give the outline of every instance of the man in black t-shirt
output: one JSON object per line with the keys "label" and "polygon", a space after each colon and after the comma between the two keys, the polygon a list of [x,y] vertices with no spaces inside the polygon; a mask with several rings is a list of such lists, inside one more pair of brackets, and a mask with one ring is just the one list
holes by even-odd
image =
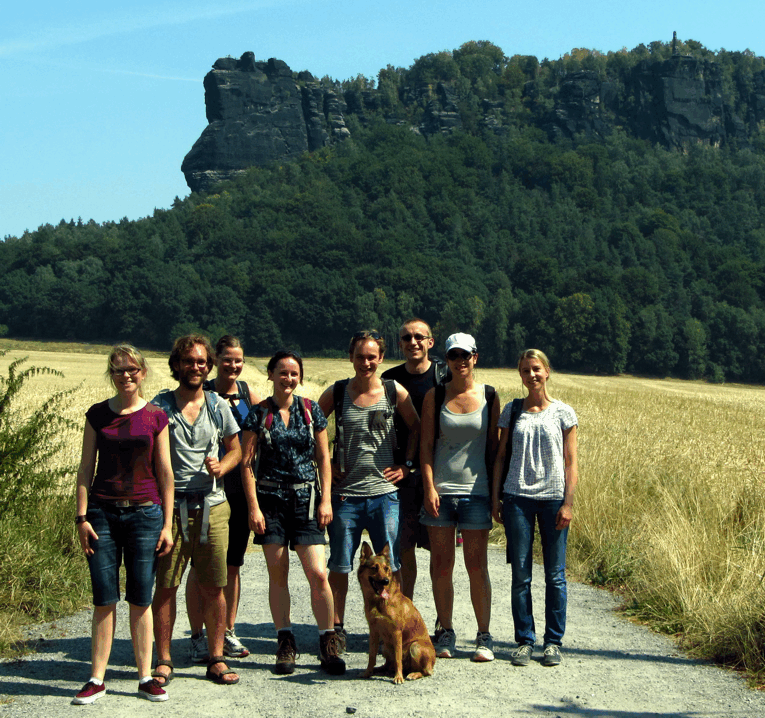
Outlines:
{"label": "man in black t-shirt", "polygon": [[[434,343],[429,325],[421,319],[414,318],[404,323],[399,330],[399,346],[406,359],[405,363],[385,371],[381,377],[385,379],[394,379],[406,388],[419,415],[421,415],[423,401],[427,392],[439,383],[449,381],[448,369],[444,363],[436,359],[431,360],[428,353]],[[418,522],[423,500],[423,489],[418,457],[413,462],[409,476],[398,484],[400,505],[399,526],[402,591],[407,597],[412,598],[417,575],[415,547],[429,548],[427,530]],[[399,456],[395,457],[396,463],[405,464],[404,452],[408,441],[408,431],[405,423],[396,416],[395,423]]]}

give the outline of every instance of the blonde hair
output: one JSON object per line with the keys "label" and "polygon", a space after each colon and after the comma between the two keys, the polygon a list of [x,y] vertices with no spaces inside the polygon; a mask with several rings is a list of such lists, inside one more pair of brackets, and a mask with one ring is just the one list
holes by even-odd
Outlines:
{"label": "blonde hair", "polygon": [[[542,364],[550,376],[553,373],[549,359],[545,353],[538,349],[531,348],[523,351],[520,355],[518,361],[517,368],[520,375],[521,363],[527,359],[535,359],[542,363]],[[547,391],[546,384],[545,387],[545,394],[547,399],[551,401],[551,397]]]}
{"label": "blonde hair", "polygon": [[[108,356],[106,375],[116,391],[116,385],[113,377],[112,370],[117,366],[115,364],[117,357],[122,356],[126,357],[136,363],[142,372],[148,372],[148,367],[145,359],[142,353],[131,344],[124,343],[115,345],[111,350]],[[144,397],[141,388],[139,385],[139,396]]]}

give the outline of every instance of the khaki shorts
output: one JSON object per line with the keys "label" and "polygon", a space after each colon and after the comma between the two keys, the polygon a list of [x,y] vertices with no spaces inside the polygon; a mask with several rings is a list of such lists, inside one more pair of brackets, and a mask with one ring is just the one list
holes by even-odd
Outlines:
{"label": "khaki shorts", "polygon": [[190,510],[188,525],[189,541],[184,541],[178,509],[174,510],[172,531],[174,544],[172,552],[168,555],[159,559],[157,571],[157,588],[176,588],[180,583],[189,560],[193,559],[199,583],[206,586],[223,587],[227,586],[227,573],[226,556],[228,544],[228,525],[230,514],[230,508],[227,501],[210,508],[208,540],[205,544],[200,544],[200,537],[202,517],[202,510]]}

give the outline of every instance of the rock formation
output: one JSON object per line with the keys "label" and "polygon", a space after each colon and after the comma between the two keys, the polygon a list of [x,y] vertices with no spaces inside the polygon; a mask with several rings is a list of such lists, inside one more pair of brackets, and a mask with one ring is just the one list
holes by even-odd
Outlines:
{"label": "rock formation", "polygon": [[304,152],[316,150],[334,140],[342,140],[349,135],[336,94],[321,87],[309,73],[301,73],[296,79],[285,62],[272,58],[265,62],[256,62],[252,52],[246,52],[239,60],[232,58],[219,58],[204,79],[206,112],[209,124],[184,159],[182,167],[188,185],[194,191],[205,191],[217,182],[235,177],[250,167],[282,159],[291,159]]}

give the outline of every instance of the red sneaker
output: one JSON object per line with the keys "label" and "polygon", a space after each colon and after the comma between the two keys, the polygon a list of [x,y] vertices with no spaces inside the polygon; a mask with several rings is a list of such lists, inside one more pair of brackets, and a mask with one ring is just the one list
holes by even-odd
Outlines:
{"label": "red sneaker", "polygon": [[73,704],[80,705],[90,704],[94,702],[105,694],[105,684],[97,685],[89,680],[76,695],[72,702]]}
{"label": "red sneaker", "polygon": [[139,684],[138,693],[139,697],[143,697],[151,701],[156,702],[168,700],[169,696],[162,686],[156,679]]}

